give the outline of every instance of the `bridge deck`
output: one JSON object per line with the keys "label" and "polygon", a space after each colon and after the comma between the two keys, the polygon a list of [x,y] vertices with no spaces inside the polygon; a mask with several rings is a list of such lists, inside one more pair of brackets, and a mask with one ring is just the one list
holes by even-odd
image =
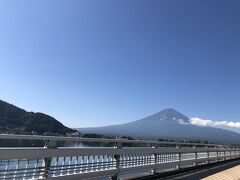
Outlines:
{"label": "bridge deck", "polygon": [[232,168],[226,170],[204,178],[204,180],[239,180],[240,178],[240,165],[239,165],[237,166],[236,166]]}

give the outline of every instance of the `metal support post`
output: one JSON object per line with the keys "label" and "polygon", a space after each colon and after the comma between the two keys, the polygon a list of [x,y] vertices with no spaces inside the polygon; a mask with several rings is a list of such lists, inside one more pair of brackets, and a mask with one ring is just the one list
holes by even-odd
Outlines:
{"label": "metal support post", "polygon": [[48,178],[49,176],[49,172],[52,160],[52,158],[44,158],[44,162],[45,166],[44,167],[43,178]]}

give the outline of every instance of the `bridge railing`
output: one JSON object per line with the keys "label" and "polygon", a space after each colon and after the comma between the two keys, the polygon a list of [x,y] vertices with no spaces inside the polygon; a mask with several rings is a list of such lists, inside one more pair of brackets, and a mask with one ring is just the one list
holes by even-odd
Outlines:
{"label": "bridge railing", "polygon": [[67,147],[58,147],[53,149],[37,147],[29,148],[9,148],[0,148],[0,179],[71,179],[103,179],[110,178],[114,179],[128,177],[135,175],[150,173],[155,173],[163,171],[168,171],[191,166],[196,166],[200,164],[205,164],[217,162],[240,157],[240,149],[236,148],[195,148],[184,147],[180,148],[174,147],[101,147],[94,148],[86,147],[79,148]]}

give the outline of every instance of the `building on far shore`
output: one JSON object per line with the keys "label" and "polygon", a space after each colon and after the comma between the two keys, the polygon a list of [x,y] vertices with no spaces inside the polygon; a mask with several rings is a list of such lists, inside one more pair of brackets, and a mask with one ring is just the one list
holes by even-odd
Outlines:
{"label": "building on far shore", "polygon": [[80,137],[81,133],[79,132],[74,132],[72,133],[66,133],[66,136],[71,137]]}

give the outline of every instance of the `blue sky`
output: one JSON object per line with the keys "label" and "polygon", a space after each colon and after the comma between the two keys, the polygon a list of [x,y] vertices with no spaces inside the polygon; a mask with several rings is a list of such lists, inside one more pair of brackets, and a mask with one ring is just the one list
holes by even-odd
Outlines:
{"label": "blue sky", "polygon": [[54,0],[50,1],[14,0],[0,0],[0,99],[10,102],[29,111],[43,112],[56,118],[66,125],[72,127],[81,127],[117,124],[136,120],[169,107],[174,108],[188,116],[214,120],[240,121],[240,82],[240,1],[204,0],[160,0],[134,0],[130,1],[94,0]]}

